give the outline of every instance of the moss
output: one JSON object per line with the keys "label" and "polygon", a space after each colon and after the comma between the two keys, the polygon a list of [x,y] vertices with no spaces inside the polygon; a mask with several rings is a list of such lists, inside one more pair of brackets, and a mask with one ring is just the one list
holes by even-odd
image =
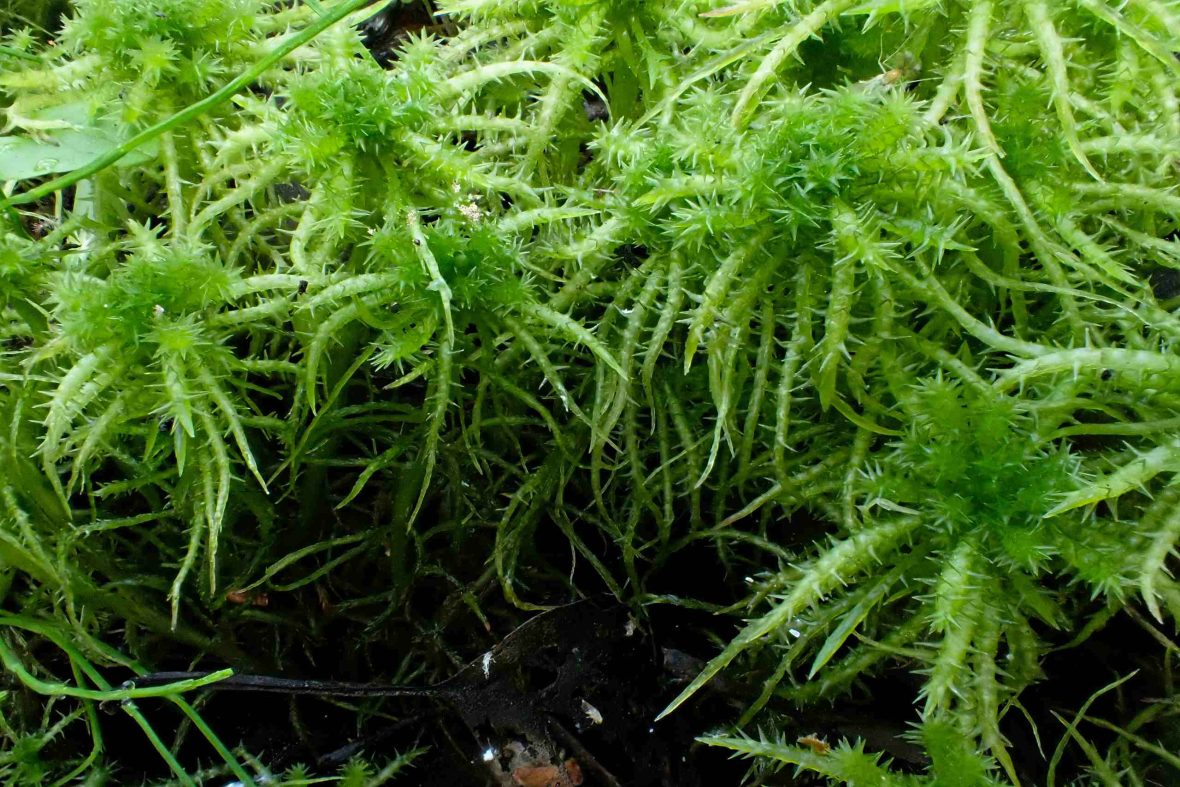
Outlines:
{"label": "moss", "polygon": [[[755,687],[731,734],[707,739],[776,767],[792,762],[836,780],[981,784],[1039,778],[1010,720],[1042,675],[1047,652],[1093,635],[1092,607],[1141,620],[1165,645],[1180,609],[1175,569],[1180,315],[1159,282],[1177,265],[1180,204],[1173,192],[1180,141],[1176,11],[1169,2],[823,2],[438,2],[438,25],[403,36],[386,68],[371,56],[343,3],[262,4],[248,0],[78,0],[53,45],[14,28],[0,52],[10,151],[49,158],[63,124],[104,150],[145,128],[136,156],[5,193],[9,228],[0,247],[0,409],[3,641],[23,686],[5,697],[6,778],[61,780],[110,768],[93,699],[62,687],[111,690],[98,666],[142,671],[180,663],[284,671],[308,667],[327,636],[356,643],[342,671],[384,666],[370,679],[441,679],[485,627],[561,598],[608,589],[640,611],[663,604],[728,610],[702,633],[714,656],[667,713],[722,676]],[[854,743],[823,753],[790,744],[785,719],[824,700],[845,703],[885,669],[909,673],[929,773],[904,775]],[[1089,721],[1062,743],[1099,776],[1174,765],[1142,742],[1175,716],[1164,702],[1142,716]],[[54,760],[27,700],[33,690],[91,750]],[[213,768],[249,781],[243,760],[194,709],[190,722],[218,755]],[[183,782],[192,762],[132,709],[163,764]],[[317,24],[328,29],[280,58],[271,54]],[[1097,729],[1120,737],[1104,759],[1087,740]],[[342,778],[351,784],[386,778],[358,763]],[[233,100],[194,104],[227,83],[239,88]],[[704,556],[717,586],[692,583]],[[120,107],[113,120],[88,109],[104,102]]]}

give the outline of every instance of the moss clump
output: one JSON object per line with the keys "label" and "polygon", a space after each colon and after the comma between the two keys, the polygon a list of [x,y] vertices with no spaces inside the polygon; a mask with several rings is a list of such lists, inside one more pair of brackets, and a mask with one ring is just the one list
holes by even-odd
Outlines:
{"label": "moss clump", "polygon": [[[365,48],[362,1],[267,4],[246,0],[77,0],[52,45],[32,31],[6,27],[0,81],[8,122],[0,165],[14,180],[61,174],[7,190],[0,254],[0,620],[4,665],[18,680],[3,700],[4,776],[21,782],[103,778],[120,758],[105,751],[95,698],[112,696],[108,676],[181,664],[298,673],[330,658],[343,678],[429,682],[451,674],[478,638],[539,605],[605,590],[642,610],[669,604],[749,617],[734,636],[729,616],[704,626],[713,658],[668,709],[669,715],[721,673],[746,688],[732,734],[706,740],[759,757],[763,768],[794,762],[838,781],[1036,782],[1057,771],[1011,733],[1021,698],[1053,682],[1048,653],[1085,640],[1109,620],[1133,619],[1163,646],[1133,688],[1166,684],[1180,602],[1175,572],[1180,456],[1180,303],[1165,282],[1180,264],[1180,203],[1173,190],[1180,160],[1180,10],[1162,0],[824,2],[446,0],[401,36],[386,69]],[[851,703],[884,670],[908,673],[930,775],[901,775],[855,744],[820,753],[791,744],[790,713],[812,714],[817,700]],[[1063,748],[1099,777],[1147,780],[1176,765],[1163,745],[1174,706],[1100,718],[1076,695]],[[247,782],[264,769],[190,705],[190,729],[213,744],[213,770]],[[139,132],[143,145],[107,167],[59,172],[65,142],[104,154]],[[127,706],[177,780],[206,764]],[[93,741],[59,756],[51,737]],[[293,31],[324,30],[288,53]]]}

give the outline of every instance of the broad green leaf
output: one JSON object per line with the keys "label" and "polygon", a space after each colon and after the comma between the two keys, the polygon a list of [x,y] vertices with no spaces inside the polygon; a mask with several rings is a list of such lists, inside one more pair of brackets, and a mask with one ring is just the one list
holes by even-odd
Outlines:
{"label": "broad green leaf", "polygon": [[[0,181],[13,181],[72,171],[117,147],[123,140],[115,123],[107,119],[94,117],[88,102],[74,102],[47,110],[39,115],[38,120],[53,122],[61,125],[35,134],[0,136]],[[129,154],[120,162],[126,165],[136,165],[152,160],[156,154],[155,145],[146,145]]]}

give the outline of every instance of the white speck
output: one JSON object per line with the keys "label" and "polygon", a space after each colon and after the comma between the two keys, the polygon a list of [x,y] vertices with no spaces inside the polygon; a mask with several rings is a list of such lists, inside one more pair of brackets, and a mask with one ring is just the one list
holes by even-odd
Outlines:
{"label": "white speck", "polygon": [[603,716],[599,710],[584,699],[581,699],[581,707],[586,716],[590,721],[591,725],[598,725],[603,723]]}
{"label": "white speck", "polygon": [[458,212],[470,222],[478,222],[482,217],[482,212],[478,205],[473,202],[458,206]]}
{"label": "white speck", "polygon": [[490,762],[494,760],[496,753],[495,749],[493,747],[489,747],[482,752],[482,760],[485,762]]}
{"label": "white speck", "polygon": [[637,624],[633,619],[629,618],[626,622],[624,632],[626,637],[630,637],[634,635],[637,629]]}
{"label": "white speck", "polygon": [[165,314],[165,310],[163,306],[159,304],[155,304],[153,308],[153,313],[155,317],[160,318]]}
{"label": "white speck", "polygon": [[648,732],[650,734],[654,734],[654,725],[653,727],[649,727]]}
{"label": "white speck", "polygon": [[752,584],[753,582],[754,581],[752,577],[748,576],[746,576],[745,578],[744,576],[744,581],[748,584]]}
{"label": "white speck", "polygon": [[490,669],[493,658],[492,653],[489,651],[483,655],[481,665],[482,663],[482,668],[485,679],[490,676]]}
{"label": "white speck", "polygon": [[791,635],[797,638],[801,637],[801,633],[798,629],[790,628],[788,630]]}

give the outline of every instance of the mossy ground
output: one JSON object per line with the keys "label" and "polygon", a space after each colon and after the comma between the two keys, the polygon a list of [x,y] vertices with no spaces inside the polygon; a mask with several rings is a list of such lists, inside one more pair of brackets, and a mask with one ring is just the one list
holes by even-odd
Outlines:
{"label": "mossy ground", "polygon": [[[455,0],[368,7],[362,0],[76,0],[67,7],[6,5],[0,76],[7,122],[0,157],[6,226],[0,245],[0,653],[5,665],[0,773],[12,783],[257,780],[272,768],[303,784],[294,765],[425,710],[396,702],[240,699],[180,684],[154,699],[120,683],[144,671],[205,669],[426,685],[444,679],[541,608],[603,593],[619,600],[666,646],[703,660],[668,691],[662,721],[701,736],[683,755],[721,784],[743,778],[729,751],[754,757],[751,782],[1151,784],[1178,778],[1176,545],[1180,537],[1180,291],[1180,4],[1174,1],[813,0]],[[345,767],[347,784],[458,778],[462,730],[435,716],[400,728]]]}

